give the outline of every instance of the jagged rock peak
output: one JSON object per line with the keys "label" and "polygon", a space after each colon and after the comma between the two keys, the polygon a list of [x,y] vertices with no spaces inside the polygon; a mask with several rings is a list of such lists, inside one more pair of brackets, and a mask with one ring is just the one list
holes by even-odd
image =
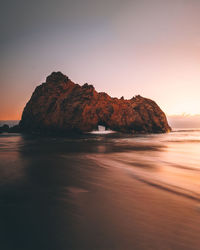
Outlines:
{"label": "jagged rock peak", "polygon": [[55,82],[55,83],[58,82],[67,82],[69,79],[67,76],[62,73],[63,72],[57,71],[59,72],[52,72],[48,77],[47,75],[46,82],[46,83]]}
{"label": "jagged rock peak", "polygon": [[86,83],[81,87],[83,88],[90,89],[94,89],[94,86],[87,83]]}

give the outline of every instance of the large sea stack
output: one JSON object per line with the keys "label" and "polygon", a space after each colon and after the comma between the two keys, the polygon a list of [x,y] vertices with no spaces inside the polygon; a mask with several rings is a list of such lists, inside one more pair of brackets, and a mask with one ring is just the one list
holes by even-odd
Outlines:
{"label": "large sea stack", "polygon": [[35,90],[30,100],[25,106],[19,126],[20,126],[20,130],[29,132],[54,133],[87,132],[98,129],[98,125],[102,125],[109,129],[122,132],[131,133],[163,133],[171,130],[168,124],[165,114],[154,101],[140,96],[136,96],[129,100],[114,98],[103,92],[98,93],[92,85],[85,84],[81,86],[72,82],[68,77],[59,72],[54,72],[46,78],[46,82],[38,86]]}

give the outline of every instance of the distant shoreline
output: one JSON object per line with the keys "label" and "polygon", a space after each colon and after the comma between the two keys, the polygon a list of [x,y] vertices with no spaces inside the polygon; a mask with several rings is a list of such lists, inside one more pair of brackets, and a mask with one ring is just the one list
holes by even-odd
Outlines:
{"label": "distant shoreline", "polygon": [[4,126],[2,125],[6,124],[10,126],[8,127],[12,126],[19,125],[17,124],[21,121],[19,120],[0,120],[0,126]]}

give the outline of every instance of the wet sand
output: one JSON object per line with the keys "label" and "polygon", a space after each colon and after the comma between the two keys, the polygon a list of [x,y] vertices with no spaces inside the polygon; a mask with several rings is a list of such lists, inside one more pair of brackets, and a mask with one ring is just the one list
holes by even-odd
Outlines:
{"label": "wet sand", "polygon": [[[156,250],[195,250],[200,249],[200,205],[198,199],[194,200],[187,196],[176,193],[177,187],[191,193],[195,190],[197,199],[199,190],[198,147],[196,141],[192,152],[196,152],[193,159],[191,154],[182,153],[182,157],[190,155],[188,162],[194,163],[185,168],[187,161],[177,167],[171,164],[181,160],[177,157],[183,149],[191,150],[184,142],[184,148],[180,145],[168,143],[170,135],[155,135],[155,137],[126,138],[114,135],[108,137],[58,138],[23,137],[19,135],[5,135],[1,136],[0,147],[0,249],[5,250],[86,250],[90,249],[143,250],[149,249]],[[153,180],[162,184],[164,180],[171,187],[176,185],[175,192],[148,184]],[[134,178],[137,174],[141,179]],[[148,182],[141,181],[145,178]],[[168,164],[165,163],[168,158]]]}
{"label": "wet sand", "polygon": [[[125,174],[120,170],[116,169],[113,171],[106,171],[106,176],[102,184],[105,189],[100,188],[94,193],[81,193],[75,195],[81,204],[82,210],[82,217],[81,226],[83,234],[81,241],[84,249],[188,249],[200,249],[200,223],[200,210],[197,202],[150,186],[133,179]],[[91,241],[88,241],[88,235],[90,235]]]}

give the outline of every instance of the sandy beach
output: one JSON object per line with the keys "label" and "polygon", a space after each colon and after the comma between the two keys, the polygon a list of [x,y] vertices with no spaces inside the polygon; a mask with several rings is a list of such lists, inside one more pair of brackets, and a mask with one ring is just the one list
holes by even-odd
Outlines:
{"label": "sandy beach", "polygon": [[[136,137],[113,134],[101,136],[95,135],[75,138],[24,136],[17,134],[2,134],[0,144],[0,222],[0,249],[7,250],[56,250],[111,249],[122,250],[126,249],[181,250],[198,250],[200,246],[200,228],[199,224],[200,214],[199,191],[199,164],[198,141],[191,142],[192,134],[190,134],[189,141],[174,142],[181,138],[181,131],[176,134],[144,136]],[[196,154],[188,153],[192,149]],[[163,185],[169,187],[163,189]],[[157,184],[152,186],[152,182]]]}
{"label": "sandy beach", "polygon": [[[140,182],[123,173],[123,171],[115,169],[115,171],[107,171],[103,184],[105,188],[102,195],[102,188],[96,194],[87,194],[87,198],[85,197],[85,194],[81,194],[83,199],[87,199],[87,207],[84,208],[85,213],[83,225],[84,230],[84,221],[90,225],[89,232],[91,238],[96,240],[91,242],[90,249],[98,248],[103,249],[192,249],[199,249],[200,245],[199,235],[200,231],[199,220],[200,216],[199,203],[195,201],[175,195],[169,192],[158,189]],[[88,206],[92,209],[87,211]],[[93,201],[95,198],[95,204]]]}

